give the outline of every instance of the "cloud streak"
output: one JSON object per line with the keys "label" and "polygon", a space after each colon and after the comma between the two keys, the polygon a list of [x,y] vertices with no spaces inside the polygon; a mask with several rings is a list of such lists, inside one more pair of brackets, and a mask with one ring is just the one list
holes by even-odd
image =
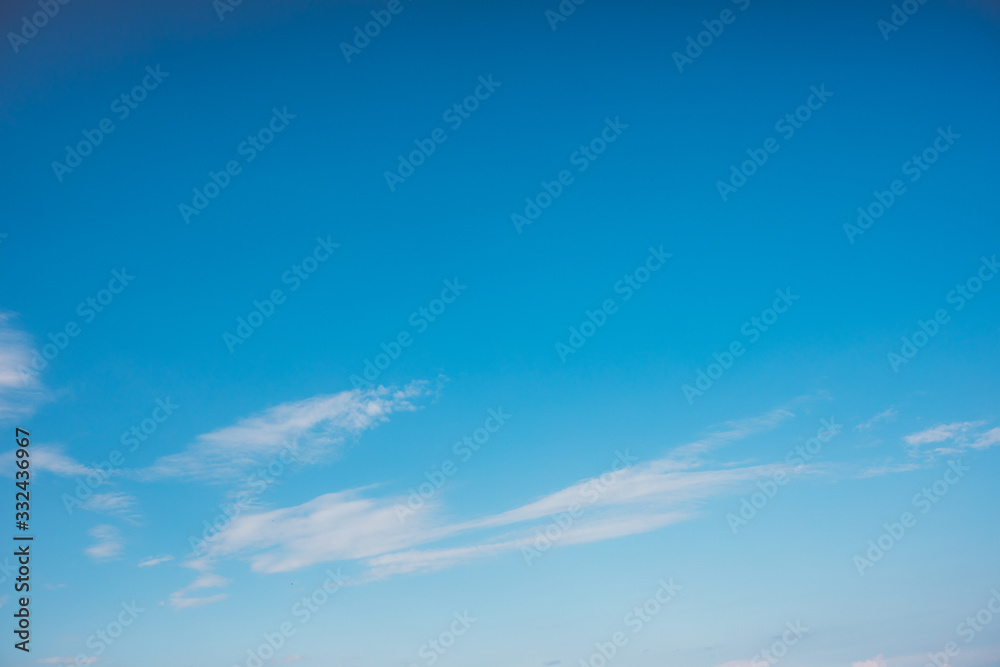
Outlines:
{"label": "cloud streak", "polygon": [[701,502],[734,491],[785,468],[782,464],[705,469],[699,455],[718,447],[773,428],[795,416],[782,408],[758,418],[729,423],[702,440],[678,448],[663,458],[641,463],[619,451],[609,472],[590,478],[503,512],[457,522],[445,521],[442,506],[431,503],[402,523],[395,508],[406,500],[401,497],[375,497],[373,486],[324,494],[299,505],[238,516],[208,541],[205,554],[188,565],[207,571],[215,561],[237,558],[248,560],[253,571],[270,573],[285,572],[331,561],[359,561],[365,569],[364,579],[378,579],[396,574],[434,570],[521,549],[536,542],[541,530],[576,506],[572,521],[562,520],[558,544],[567,545],[601,541],[647,532],[694,517]]}
{"label": "cloud streak", "polygon": [[887,421],[893,421],[898,415],[898,411],[894,407],[890,407],[875,415],[870,419],[855,426],[855,430],[862,431],[872,428],[875,424]]}
{"label": "cloud streak", "polygon": [[868,660],[852,662],[852,667],[887,667],[887,664],[881,653],[877,656]]}
{"label": "cloud streak", "polygon": [[143,519],[141,515],[134,511],[136,504],[136,499],[132,496],[122,492],[114,491],[109,493],[95,494],[86,499],[79,507],[84,510],[113,515],[121,517],[132,523],[136,523]]}
{"label": "cloud streak", "polygon": [[164,555],[166,556],[152,557],[143,560],[138,563],[137,567],[151,567],[166,562],[174,560],[174,556],[170,555]]}
{"label": "cloud streak", "polygon": [[13,325],[14,314],[0,311],[0,420],[6,421],[23,417],[32,414],[37,405],[44,400],[45,394],[37,375],[23,372],[19,369],[30,368],[32,356],[35,352],[30,336]]}
{"label": "cloud streak", "polygon": [[969,449],[985,449],[1000,443],[1000,428],[993,428],[985,432],[977,433],[977,429],[987,423],[984,421],[971,421],[942,424],[903,437],[904,441],[911,455],[917,455],[923,452],[922,446],[934,444],[938,446],[929,451],[934,455],[947,455],[960,453]]}
{"label": "cloud streak", "polygon": [[99,562],[117,559],[122,551],[123,547],[120,537],[120,533],[118,529],[111,525],[103,524],[95,527],[87,533],[96,540],[95,544],[85,549],[85,553],[94,560]]}
{"label": "cloud streak", "polygon": [[349,440],[387,420],[392,413],[415,410],[414,400],[430,394],[425,383],[415,382],[401,389],[380,387],[366,390],[357,389],[278,405],[239,421],[233,425],[199,436],[181,452],[159,458],[150,468],[140,472],[140,477],[147,479],[176,478],[207,481],[233,481],[253,470],[271,463],[286,449],[294,451],[296,459],[302,463],[315,463],[329,459]]}
{"label": "cloud streak", "polygon": [[61,447],[51,446],[33,446],[32,459],[32,469],[38,471],[46,471],[58,476],[69,477],[86,476],[92,474],[101,474],[97,470],[84,465],[64,453]]}
{"label": "cloud streak", "polygon": [[908,445],[916,447],[926,444],[942,442],[955,439],[965,433],[970,429],[983,425],[985,422],[979,421],[974,422],[959,422],[948,424],[941,424],[925,430],[905,436],[904,441]]}
{"label": "cloud streak", "polygon": [[220,588],[226,586],[229,582],[225,578],[213,573],[202,573],[191,584],[169,595],[169,604],[176,609],[182,609],[198,607],[220,601],[228,596],[224,593],[201,597],[193,597],[188,595],[190,592],[207,588]]}
{"label": "cloud streak", "polygon": [[704,438],[677,448],[673,451],[671,458],[676,460],[689,459],[698,461],[702,455],[718,447],[744,439],[754,434],[771,430],[796,415],[785,408],[778,408],[762,415],[751,418],[726,422],[721,428],[716,429]]}

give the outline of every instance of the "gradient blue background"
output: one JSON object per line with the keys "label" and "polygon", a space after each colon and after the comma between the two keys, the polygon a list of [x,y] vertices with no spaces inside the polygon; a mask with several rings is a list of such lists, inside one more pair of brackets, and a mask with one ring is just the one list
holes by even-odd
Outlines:
{"label": "gradient blue background", "polygon": [[[890,2],[804,3],[756,0],[680,75],[670,56],[731,2],[586,2],[553,32],[543,14],[556,2],[412,2],[348,65],[338,48],[379,4],[245,1],[220,22],[210,2],[71,1],[18,53],[0,47],[4,207],[0,261],[1,306],[39,347],[124,265],[137,278],[42,374],[48,398],[19,423],[81,462],[98,461],[166,395],[182,406],[127,463],[142,468],[202,434],[279,403],[351,389],[350,378],[456,275],[469,290],[378,379],[382,384],[443,383],[436,399],[367,433],[334,465],[304,469],[267,492],[269,506],[294,506],[323,493],[378,483],[385,493],[406,493],[498,404],[516,417],[448,485],[447,503],[458,519],[500,512],[603,472],[621,447],[651,460],[727,421],[748,418],[811,395],[784,430],[732,446],[719,461],[770,463],[814,433],[820,417],[835,415],[846,430],[821,456],[831,471],[793,481],[747,530],[734,536],[724,522],[739,496],[713,499],[695,519],[649,533],[555,550],[530,569],[517,553],[343,590],[281,653],[301,656],[301,665],[411,665],[421,643],[445,627],[452,611],[469,609],[480,621],[440,665],[576,665],[668,576],[686,589],[613,663],[712,666],[750,658],[790,621],[801,618],[814,632],[783,661],[790,665],[845,665],[883,654],[892,667],[920,666],[997,587],[997,450],[972,451],[973,472],[868,575],[858,578],[850,560],[944,465],[865,479],[853,473],[871,462],[907,460],[901,437],[941,423],[996,419],[1000,283],[991,283],[910,363],[894,374],[885,357],[1000,245],[996,222],[999,13],[990,3],[931,0],[886,42],[876,26]],[[85,651],[84,639],[133,597],[148,610],[98,664],[119,666],[233,665],[322,580],[326,565],[266,576],[235,560],[219,571],[233,580],[222,603],[179,611],[161,603],[192,578],[176,561],[138,569],[142,557],[186,553],[188,534],[216,512],[222,489],[192,482],[119,483],[142,502],[143,525],[65,511],[58,499],[75,481],[41,472],[35,483],[34,650],[28,659],[4,642],[0,662],[18,666]],[[553,346],[613,291],[613,284],[661,244],[674,256],[579,352],[562,364]],[[535,223],[518,234],[509,220],[609,118],[619,117],[629,128]],[[232,355],[220,337],[328,234],[342,247]],[[948,125],[962,137],[869,231],[850,244],[841,228]],[[703,396],[689,404],[680,390],[787,286],[802,299]],[[728,203],[714,186],[821,83],[835,94]],[[394,194],[382,174],[441,122],[441,112],[473,91],[481,74],[503,84]],[[50,164],[109,113],[110,101],[140,82],[147,64],[170,75],[62,184]],[[298,117],[188,226],[177,209],[266,122],[274,106]],[[118,525],[126,543],[120,561],[94,564],[82,553],[97,522]],[[960,658],[953,665],[1000,664],[1000,635],[990,626]],[[877,435],[853,428],[892,405],[900,416]],[[18,0],[1,11],[4,34],[37,6]]]}

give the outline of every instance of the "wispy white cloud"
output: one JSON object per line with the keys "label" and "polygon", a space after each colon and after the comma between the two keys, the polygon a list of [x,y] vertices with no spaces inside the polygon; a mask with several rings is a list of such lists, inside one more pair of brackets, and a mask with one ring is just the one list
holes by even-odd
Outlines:
{"label": "wispy white cloud", "polygon": [[898,410],[891,406],[890,407],[875,415],[866,421],[856,425],[854,430],[863,431],[869,429],[876,424],[881,422],[894,421],[898,414]]}
{"label": "wispy white cloud", "polygon": [[[1000,443],[1000,428],[994,428],[978,434],[975,430],[987,423],[983,421],[971,421],[937,425],[928,429],[905,436],[904,440],[909,450],[911,455],[925,454],[938,455],[947,455],[960,453],[968,449],[984,449]],[[939,446],[926,451],[922,447],[933,443]]]}
{"label": "wispy white cloud", "polygon": [[[459,522],[447,522],[441,505],[432,501],[402,524],[394,508],[406,500],[399,497],[375,497],[371,487],[325,494],[296,506],[236,516],[227,527],[207,541],[206,555],[188,564],[208,571],[215,560],[245,557],[256,572],[286,572],[329,561],[360,561],[367,569],[367,578],[379,578],[393,574],[438,569],[474,559],[517,550],[531,544],[542,530],[562,516],[558,544],[566,545],[600,541],[654,530],[695,516],[699,502],[733,491],[784,468],[779,464],[704,470],[697,454],[777,426],[794,415],[785,410],[777,410],[755,419],[732,422],[698,442],[678,448],[663,458],[639,464],[620,453],[611,484],[598,475],[507,511]],[[465,543],[443,547],[431,547],[434,543],[453,538]],[[566,522],[567,510],[575,505],[583,509]]]}
{"label": "wispy white cloud", "polygon": [[58,657],[41,658],[36,661],[42,664],[73,665],[78,662],[81,664],[92,664],[99,661],[99,657],[89,656],[83,656],[78,658],[74,657],[66,657],[68,658]]}
{"label": "wispy white cloud", "polygon": [[977,449],[983,449],[1000,443],[1000,427],[998,427],[981,434],[968,445],[971,447]]}
{"label": "wispy white cloud", "polygon": [[873,658],[861,661],[856,661],[852,663],[852,667],[887,667],[887,662],[883,658],[882,654],[880,654]]}
{"label": "wispy white cloud", "polygon": [[785,408],[778,408],[762,415],[750,418],[725,422],[721,427],[714,430],[708,435],[701,439],[674,449],[672,453],[671,459],[697,458],[715,448],[726,444],[744,439],[757,433],[771,430],[787,420],[794,418],[795,414]]}
{"label": "wispy white cloud", "polygon": [[361,496],[366,488],[322,495],[298,506],[239,516],[233,519],[227,528],[209,539],[208,560],[251,554],[253,570],[272,572],[293,570],[319,562],[337,560],[354,560],[408,547],[437,537],[442,538],[450,531],[429,524],[429,512],[420,512],[402,527],[394,507],[399,498],[374,499]]}
{"label": "wispy white cloud", "polygon": [[68,477],[87,476],[93,474],[102,475],[99,471],[84,465],[65,453],[63,447],[43,445],[33,446],[32,459],[32,469],[36,471],[46,471],[59,476]]}
{"label": "wispy white cloud", "polygon": [[[508,552],[536,548],[539,544],[539,526],[520,530],[510,536],[487,540],[467,546],[394,552],[365,560],[364,564],[368,567],[367,578],[375,580],[398,574],[435,571],[474,560]],[[555,540],[550,543],[565,546],[596,542],[649,532],[694,517],[694,512],[677,511],[657,513],[646,512],[629,515],[616,515],[599,518],[585,515],[577,521],[560,526]],[[559,526],[555,523],[548,525]]]}
{"label": "wispy white cloud", "polygon": [[330,458],[348,440],[384,421],[394,412],[416,410],[413,400],[429,395],[426,383],[416,382],[401,389],[380,387],[366,390],[356,389],[279,405],[252,416],[241,419],[233,425],[199,436],[182,452],[162,457],[141,474],[147,479],[166,478],[183,478],[216,481],[232,481],[255,469],[273,462],[286,448],[294,452],[295,459],[302,463],[313,463]]}
{"label": "wispy white cloud", "polygon": [[[116,474],[116,470],[106,474],[83,464],[65,452],[65,447],[59,444],[37,443],[31,443],[31,469],[33,473],[44,472],[67,478],[81,477],[85,478],[95,474],[100,481],[111,475]],[[0,454],[0,474],[13,474],[15,457],[12,450]]]}
{"label": "wispy white cloud", "polygon": [[543,521],[564,513],[574,504],[585,508],[568,528],[560,531],[560,544],[572,544],[602,540],[650,530],[694,516],[687,508],[691,503],[729,491],[736,485],[772,474],[782,466],[759,466],[712,471],[658,472],[659,461],[621,470],[613,483],[604,486],[599,477],[587,480],[507,512],[458,523],[442,522],[434,507],[426,507],[402,526],[394,508],[403,498],[376,499],[364,496],[365,489],[326,494],[298,506],[236,517],[227,528],[209,540],[208,560],[248,556],[255,571],[278,572],[294,570],[321,562],[370,559],[369,565],[379,568],[388,565],[409,571],[417,561],[430,566],[433,559],[450,562],[522,548],[535,535],[530,526],[513,538],[481,538],[468,547],[406,554],[379,560],[378,557],[471,532]]}
{"label": "wispy white cloud", "polygon": [[175,556],[169,555],[163,555],[165,556],[154,557],[150,557],[143,560],[138,563],[137,567],[149,567],[173,560]]}
{"label": "wispy white cloud", "polygon": [[894,463],[888,462],[886,463],[873,465],[863,469],[856,476],[859,478],[866,478],[882,476],[889,474],[907,472],[919,469],[923,466],[916,462],[900,463]]}
{"label": "wispy white cloud", "polygon": [[[183,452],[159,458],[151,467],[135,474],[143,479],[180,478],[224,482],[240,482],[242,476],[291,452],[299,463],[314,463],[329,459],[349,440],[385,421],[395,412],[416,410],[416,400],[432,395],[426,382],[414,382],[401,389],[390,387],[351,390],[278,405],[224,428],[197,437]],[[356,490],[321,496],[301,506],[278,511],[237,516],[222,533],[210,538],[215,552],[186,561],[185,565],[203,573],[192,584],[170,595],[169,603],[175,608],[195,607],[225,599],[225,594],[192,598],[188,593],[202,588],[222,586],[225,581],[210,572],[212,560],[245,551],[253,545],[264,551],[276,549],[283,539],[293,545],[284,555],[258,554],[257,569],[273,570],[276,566],[294,570],[318,559],[355,558],[383,551],[388,539],[399,548],[409,544],[407,536],[391,535],[399,529],[399,520],[392,503],[362,498]],[[340,521],[360,530],[356,533],[321,530]],[[278,517],[278,524],[266,525],[270,517]],[[421,526],[420,520],[411,522],[413,527]],[[278,559],[270,566],[267,559]]]}
{"label": "wispy white cloud", "polygon": [[[436,570],[475,559],[534,546],[545,530],[558,526],[556,544],[566,546],[609,540],[656,530],[697,516],[698,502],[729,493],[751,481],[767,477],[784,468],[781,464],[703,471],[661,471],[665,464],[674,465],[670,460],[660,459],[619,471],[616,481],[600,488],[600,477],[582,482],[510,511],[446,527],[441,530],[448,537],[473,530],[521,525],[520,529],[502,536],[475,540],[470,546],[388,553],[364,560],[371,577],[378,578],[401,573]],[[574,504],[583,508],[574,516],[567,512]],[[431,531],[424,542],[438,541],[438,536]]]}
{"label": "wispy white cloud", "polygon": [[31,368],[32,356],[35,352],[30,336],[14,326],[15,314],[8,312],[0,311],[0,420],[9,420],[23,417],[32,413],[39,403],[45,399],[45,393],[37,375],[23,370]]}
{"label": "wispy white cloud", "polygon": [[965,433],[970,429],[978,427],[986,423],[982,421],[975,421],[973,422],[957,422],[949,424],[941,424],[925,430],[905,436],[904,441],[911,446],[917,446],[951,440]]}
{"label": "wispy white cloud", "polygon": [[84,510],[115,515],[136,523],[143,517],[134,511],[136,499],[132,496],[122,492],[114,491],[109,493],[95,494],[86,499],[79,507]]}
{"label": "wispy white cloud", "polygon": [[197,577],[195,581],[183,588],[169,595],[169,604],[176,609],[182,609],[202,606],[223,600],[228,596],[223,593],[202,597],[192,597],[187,594],[193,591],[208,588],[220,588],[228,585],[228,580],[214,573],[203,573]]}
{"label": "wispy white cloud", "polygon": [[118,558],[123,548],[119,530],[111,525],[103,524],[95,527],[88,531],[89,535],[96,540],[95,544],[85,549],[86,554],[96,561],[103,561],[112,560]]}

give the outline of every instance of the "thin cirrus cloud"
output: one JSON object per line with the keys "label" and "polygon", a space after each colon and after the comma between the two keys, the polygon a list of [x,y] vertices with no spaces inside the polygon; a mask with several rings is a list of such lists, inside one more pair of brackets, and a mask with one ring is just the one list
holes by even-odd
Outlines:
{"label": "thin cirrus cloud", "polygon": [[[677,448],[671,454],[670,459],[680,461],[686,459],[698,461],[702,455],[718,447],[737,441],[742,440],[757,433],[770,430],[795,416],[789,409],[782,407],[770,411],[762,415],[745,419],[730,421],[715,429],[704,438]],[[797,402],[810,399],[808,397],[800,397],[793,402]]]}
{"label": "thin cirrus cloud", "polygon": [[139,522],[143,517],[135,511],[136,499],[132,496],[122,492],[114,491],[112,492],[92,495],[81,504],[80,508],[85,510],[119,516],[133,523]]}
{"label": "thin cirrus cloud", "polygon": [[32,453],[32,469],[36,471],[45,471],[63,477],[85,477],[92,474],[101,474],[96,470],[85,465],[64,453],[63,447],[52,445],[34,446]]}
{"label": "thin cirrus cloud", "polygon": [[97,562],[117,559],[123,549],[123,545],[120,536],[119,530],[113,526],[105,524],[94,527],[88,531],[89,535],[96,540],[94,544],[85,549],[85,553]]}
{"label": "thin cirrus cloud", "polygon": [[871,418],[864,422],[860,423],[855,426],[855,430],[862,431],[870,429],[878,423],[892,421],[898,416],[898,410],[891,406],[875,415]]}
{"label": "thin cirrus cloud", "polygon": [[[294,456],[303,463],[314,462],[333,453],[337,446],[384,421],[394,412],[416,410],[415,400],[431,394],[425,383],[415,382],[401,389],[380,387],[368,390],[353,390],[278,405],[253,416],[241,419],[236,424],[199,436],[182,452],[162,457],[149,468],[137,471],[113,470],[109,473],[147,481],[166,478],[182,478],[215,481],[232,481],[249,471],[272,462],[286,446],[294,450]],[[64,477],[86,477],[94,474],[103,479],[107,474],[81,463],[66,453],[61,445],[39,444],[32,447],[32,469]],[[13,456],[3,456],[0,471],[12,467]]]}
{"label": "thin cirrus cloud", "polygon": [[[904,436],[903,441],[910,459],[898,462],[891,457],[863,469],[855,476],[859,478],[868,478],[916,470],[933,463],[936,456],[959,454],[970,449],[983,449],[1000,444],[1000,426],[980,433],[979,428],[985,425],[987,421],[967,421],[941,424]],[[887,413],[886,411],[872,419],[867,424]],[[921,462],[917,462],[917,457],[921,457]]]}
{"label": "thin cirrus cloud", "polygon": [[31,361],[35,350],[28,334],[14,326],[13,321],[15,317],[13,313],[0,311],[0,420],[6,421],[30,415],[46,396],[37,374],[27,373],[23,370],[31,367]]}
{"label": "thin cirrus cloud", "polygon": [[[85,478],[91,475],[96,475],[100,480],[104,474],[94,468],[86,466],[64,452],[65,448],[60,444],[34,443],[31,446],[31,469],[34,473],[45,472],[62,477],[81,477]],[[15,459],[12,450],[0,454],[0,474],[13,474]]]}
{"label": "thin cirrus cloud", "polygon": [[225,586],[230,582],[222,576],[212,573],[202,573],[189,585],[169,595],[169,604],[176,609],[181,609],[198,607],[220,601],[228,596],[223,593],[201,597],[188,595],[193,591],[209,588],[220,588]]}
{"label": "thin cirrus cloud", "polygon": [[[729,423],[706,438],[674,450],[668,457],[642,463],[630,462],[617,466],[612,481],[596,476],[504,512],[460,522],[447,522],[440,502],[429,502],[402,523],[395,508],[406,501],[400,497],[374,497],[370,487],[325,494],[296,506],[237,516],[228,526],[209,540],[207,553],[187,565],[207,572],[216,561],[237,558],[249,560],[252,570],[270,573],[291,571],[324,562],[359,561],[365,569],[364,579],[378,579],[397,574],[436,570],[531,546],[542,531],[561,518],[557,544],[567,545],[601,541],[655,530],[696,516],[698,502],[727,493],[784,468],[781,464],[705,469],[698,457],[708,450],[778,426],[795,415],[782,408],[755,419]],[[567,522],[567,509],[576,503],[581,509]],[[628,461],[626,453],[618,459]]]}
{"label": "thin cirrus cloud", "polygon": [[882,464],[873,465],[863,469],[855,476],[859,478],[868,478],[882,476],[890,474],[908,472],[922,468],[922,464],[910,462],[904,463],[897,463],[887,462]]}
{"label": "thin cirrus cloud", "polygon": [[957,422],[949,424],[941,424],[925,430],[905,436],[904,441],[911,446],[917,446],[951,440],[964,435],[969,430],[980,426],[986,423],[981,421],[975,421],[973,422]]}
{"label": "thin cirrus cloud", "polygon": [[976,449],[983,449],[1000,443],[1000,427],[996,427],[979,435],[975,440],[971,442],[969,446]]}
{"label": "thin cirrus cloud", "polygon": [[1000,427],[996,427],[984,432],[978,432],[979,427],[985,425],[986,421],[970,421],[938,425],[904,437],[904,441],[911,454],[916,455],[923,452],[922,448],[926,445],[939,445],[930,450],[930,453],[944,455],[960,453],[969,449],[984,449],[1000,443]]}
{"label": "thin cirrus cloud", "polygon": [[392,413],[415,410],[414,400],[430,394],[425,382],[414,382],[401,389],[381,387],[364,390],[358,389],[281,404],[255,415],[241,419],[233,425],[199,436],[181,452],[161,457],[150,467],[138,473],[139,477],[148,480],[175,478],[218,482],[233,481],[255,469],[272,462],[287,449],[296,460],[303,463],[312,463],[329,458],[349,439],[387,420]]}
{"label": "thin cirrus cloud", "polygon": [[[477,559],[523,549],[538,549],[540,527],[525,529],[513,534],[462,547],[413,550],[391,553],[368,559],[363,563],[368,567],[367,578],[373,580],[382,579],[393,575],[434,571],[458,565]],[[564,546],[596,542],[648,532],[695,517],[693,512],[676,511],[659,513],[647,512],[632,514],[610,515],[603,518],[593,518],[585,517],[570,524],[563,523],[555,534],[555,539],[543,544],[553,543]],[[542,527],[559,526],[554,521]]]}
{"label": "thin cirrus cloud", "polygon": [[861,661],[852,662],[852,667],[887,667],[887,663],[881,654],[876,656],[876,657]]}
{"label": "thin cirrus cloud", "polygon": [[143,560],[138,563],[137,567],[150,567],[158,565],[162,563],[172,561],[175,557],[171,555],[163,555],[165,556],[150,557]]}

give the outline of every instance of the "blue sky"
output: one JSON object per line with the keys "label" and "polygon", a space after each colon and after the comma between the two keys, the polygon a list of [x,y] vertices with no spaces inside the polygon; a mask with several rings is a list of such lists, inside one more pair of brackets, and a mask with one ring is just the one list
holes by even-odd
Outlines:
{"label": "blue sky", "polygon": [[[928,0],[893,18],[893,3],[685,2],[288,3],[121,2],[65,3],[35,30],[23,27],[40,5],[19,0],[1,11],[7,41],[0,59],[6,214],[0,230],[0,421],[32,432],[32,653],[1,646],[2,665],[203,666],[622,665],[923,667],[933,654],[954,667],[1000,663],[1000,594],[995,521],[1000,446],[996,172],[1000,14],[989,2]],[[16,604],[9,558],[1,561],[0,613],[9,623]],[[0,451],[5,479],[13,479],[13,438]],[[381,18],[367,45],[355,34]]]}

